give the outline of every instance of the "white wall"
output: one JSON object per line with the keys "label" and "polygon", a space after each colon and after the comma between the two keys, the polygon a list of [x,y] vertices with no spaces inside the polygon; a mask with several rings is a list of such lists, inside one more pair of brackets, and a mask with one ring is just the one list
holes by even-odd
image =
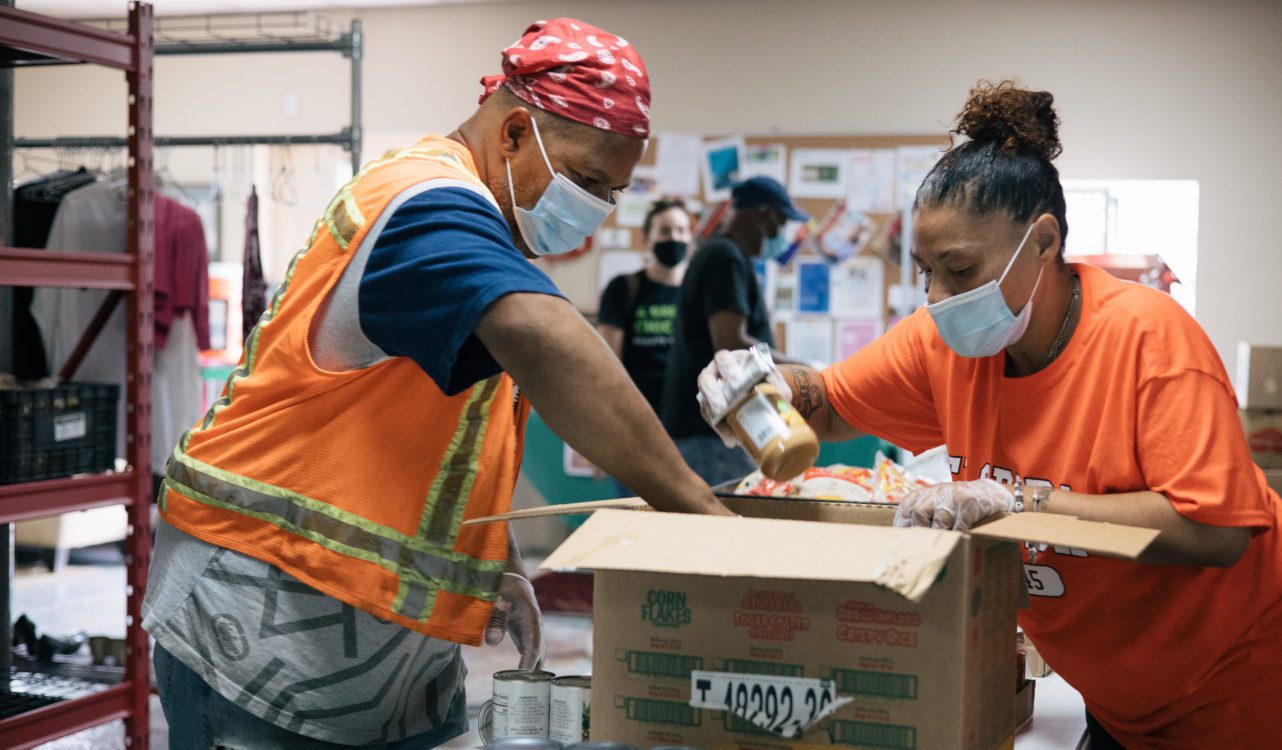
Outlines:
{"label": "white wall", "polygon": [[[1282,345],[1282,253],[1273,247],[1268,226],[1276,211],[1282,151],[1277,145],[1282,109],[1282,3],[1272,0],[1073,0],[791,0],[630,0],[580,0],[382,10],[362,13],[368,42],[365,103],[366,126],[373,131],[449,130],[471,112],[479,92],[478,77],[496,71],[499,51],[536,16],[575,15],[631,39],[646,58],[653,77],[655,129],[711,132],[864,133],[932,133],[944,129],[976,79],[1018,75],[1028,84],[1054,92],[1063,119],[1061,171],[1066,178],[1197,179],[1201,190],[1197,307],[1199,318],[1232,370],[1237,339]],[[336,130],[346,115],[346,65],[335,54],[293,57],[167,58],[157,62],[156,130],[161,133]],[[123,131],[123,86],[115,75],[79,68],[18,72],[16,127],[19,136]],[[302,109],[295,118],[284,117],[284,96],[298,94]]]}

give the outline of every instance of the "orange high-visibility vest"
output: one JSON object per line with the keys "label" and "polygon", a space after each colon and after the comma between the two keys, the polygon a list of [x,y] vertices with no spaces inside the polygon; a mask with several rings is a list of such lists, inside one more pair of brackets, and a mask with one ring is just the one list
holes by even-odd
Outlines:
{"label": "orange high-visibility vest", "polygon": [[180,441],[169,461],[162,496],[162,515],[174,527],[208,542],[268,562],[318,590],[365,611],[431,636],[465,644],[479,644],[509,555],[506,523],[461,527],[464,519],[507,512],[519,468],[527,406],[506,374],[493,376],[454,396],[446,396],[414,360],[399,356],[348,373],[324,371],[310,358],[309,329],[370,227],[400,192],[431,179],[449,178],[477,186],[491,201],[466,147],[448,139],[430,136],[409,149],[394,152],[365,166],[333,199],[246,344],[242,359],[210,411]]}

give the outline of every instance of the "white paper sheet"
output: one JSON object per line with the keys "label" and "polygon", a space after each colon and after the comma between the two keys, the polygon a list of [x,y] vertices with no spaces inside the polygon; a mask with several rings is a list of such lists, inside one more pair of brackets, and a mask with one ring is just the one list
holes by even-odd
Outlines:
{"label": "white paper sheet", "polygon": [[757,176],[764,176],[772,178],[782,184],[787,184],[787,161],[788,149],[786,144],[759,144],[746,146],[740,172],[742,180]]}
{"label": "white paper sheet", "polygon": [[852,210],[862,212],[890,212],[894,209],[895,186],[895,151],[891,149],[859,149],[851,152],[849,182],[848,205]]}
{"label": "white paper sheet", "polygon": [[901,208],[911,207],[917,190],[927,174],[942,155],[940,146],[912,146],[900,147],[896,149],[896,207]]}
{"label": "white paper sheet", "polygon": [[659,194],[657,189],[658,171],[655,166],[641,165],[634,169],[629,188],[618,195],[614,222],[621,227],[643,227],[644,218],[650,206]]}
{"label": "white paper sheet", "polygon": [[607,250],[598,253],[598,292],[603,291],[611,280],[617,276],[632,273],[642,269],[644,262],[645,253],[634,251]]}
{"label": "white paper sheet", "polygon": [[832,268],[830,272],[830,289],[831,309],[833,317],[879,319],[884,315],[884,280],[885,264],[880,258],[869,256],[855,256]]}
{"label": "white paper sheet", "polygon": [[741,179],[741,170],[744,159],[745,144],[742,136],[712,141],[703,144],[701,167],[703,178],[703,194],[705,199],[711,201],[722,201],[730,198],[732,185]]}
{"label": "white paper sheet", "polygon": [[832,344],[833,334],[833,326],[830,318],[807,318],[795,317],[787,322],[787,353],[789,357],[826,366],[834,361]]}
{"label": "white paper sheet", "polygon": [[823,198],[836,199],[845,197],[849,186],[848,176],[851,164],[851,151],[846,149],[792,149],[789,158],[789,190],[792,197],[799,198]]}
{"label": "white paper sheet", "polygon": [[700,163],[703,152],[701,136],[673,133],[664,133],[657,136],[656,170],[658,194],[674,196],[698,196],[700,189]]}

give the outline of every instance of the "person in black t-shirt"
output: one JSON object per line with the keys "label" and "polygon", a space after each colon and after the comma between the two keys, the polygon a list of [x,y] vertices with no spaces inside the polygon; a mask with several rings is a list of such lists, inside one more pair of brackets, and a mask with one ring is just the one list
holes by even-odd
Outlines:
{"label": "person in black t-shirt", "polygon": [[[782,231],[787,220],[804,221],[809,217],[794,205],[781,183],[767,177],[755,177],[735,185],[732,194],[734,212],[723,232],[702,245],[691,261],[679,291],[675,340],[665,379],[661,419],[690,468],[711,486],[744,476],[757,468],[741,447],[728,448],[702,418],[696,396],[698,392],[697,377],[718,350],[746,349],[762,341],[774,348],[769,313],[752,264],[755,257],[778,258],[788,247]],[[775,362],[790,361],[775,351]]]}
{"label": "person in black t-shirt", "polygon": [[606,287],[600,301],[597,328],[657,414],[660,408],[665,372],[674,338],[677,295],[687,264],[687,254],[692,234],[690,214],[682,201],[658,200],[649,207],[643,226],[647,250],[644,269],[635,273],[616,276]]}

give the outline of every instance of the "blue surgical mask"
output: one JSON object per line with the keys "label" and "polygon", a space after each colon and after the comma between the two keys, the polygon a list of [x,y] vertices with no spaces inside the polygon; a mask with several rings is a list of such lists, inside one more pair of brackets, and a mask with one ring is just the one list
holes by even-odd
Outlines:
{"label": "blue surgical mask", "polygon": [[1012,313],[1002,294],[1000,286],[1030,236],[1034,225],[1030,226],[999,279],[966,292],[926,306],[942,339],[959,356],[976,358],[992,356],[1018,341],[1024,335],[1031,317],[1032,303],[1042,276],[1040,269],[1033,290],[1018,316]]}
{"label": "blue surgical mask", "polygon": [[781,225],[777,230],[775,235],[770,237],[764,238],[762,248],[761,256],[766,259],[777,259],[787,252],[789,244]]}
{"label": "blue surgical mask", "polygon": [[543,146],[536,121],[531,117],[532,127],[543,158],[553,178],[533,208],[528,210],[517,205],[512,180],[510,161],[507,162],[507,174],[516,224],[526,245],[537,255],[561,255],[581,247],[587,238],[594,234],[614,208],[613,204],[590,194],[563,174],[554,170]]}

